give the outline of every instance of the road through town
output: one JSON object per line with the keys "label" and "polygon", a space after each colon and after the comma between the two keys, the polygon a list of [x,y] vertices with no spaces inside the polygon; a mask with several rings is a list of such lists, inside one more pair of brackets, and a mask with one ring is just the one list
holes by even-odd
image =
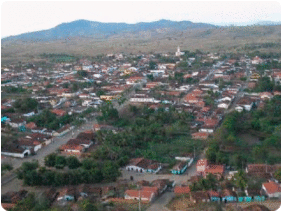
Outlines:
{"label": "road through town", "polygon": [[9,187],[13,182],[16,177],[14,170],[20,167],[23,162],[30,162],[34,160],[38,161],[40,165],[44,165],[44,157],[51,153],[56,152],[59,147],[63,144],[67,143],[68,139],[75,138],[79,133],[93,128],[93,124],[97,123],[96,120],[91,120],[93,121],[88,121],[79,127],[73,130],[73,132],[71,131],[65,135],[61,137],[54,137],[54,141],[50,145],[46,146],[38,151],[36,155],[21,159],[8,157],[4,159],[8,163],[12,164],[14,169],[9,173],[7,173],[1,177],[1,183],[2,191],[4,187]]}

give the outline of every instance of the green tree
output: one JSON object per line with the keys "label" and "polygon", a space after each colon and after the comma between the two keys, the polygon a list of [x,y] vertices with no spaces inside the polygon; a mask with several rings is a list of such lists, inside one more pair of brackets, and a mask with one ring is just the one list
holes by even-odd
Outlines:
{"label": "green tree", "polygon": [[66,165],[66,158],[63,156],[57,156],[56,159],[55,168],[60,169],[64,168]]}
{"label": "green tree", "polygon": [[24,113],[33,111],[33,110],[37,108],[38,103],[37,100],[30,98],[25,98],[23,99],[17,99],[14,103],[14,107],[19,110],[19,111]]}
{"label": "green tree", "polygon": [[29,193],[26,198],[23,198],[25,199],[19,201],[15,206],[13,209],[13,210],[18,211],[31,211],[35,204],[36,203],[35,198],[35,194],[33,193]]}
{"label": "green tree", "polygon": [[97,206],[96,206],[92,203],[88,200],[90,199],[86,199],[82,201],[79,205],[80,208],[84,211],[96,211],[98,210]]}
{"label": "green tree", "polygon": [[78,157],[72,156],[69,157],[65,160],[67,160],[67,164],[70,169],[75,169],[79,167],[80,167],[81,164],[80,163],[78,159],[76,158]]}
{"label": "green tree", "polygon": [[149,64],[149,69],[153,70],[157,68],[157,63],[154,61],[150,61]]}
{"label": "green tree", "polygon": [[94,168],[98,167],[98,163],[92,159],[88,158],[87,158],[83,160],[82,163],[82,168],[86,170],[94,169]]}
{"label": "green tree", "polygon": [[241,170],[239,170],[234,176],[233,180],[234,180],[236,186],[240,188],[240,189],[244,191],[247,185],[247,178],[245,172]]}
{"label": "green tree", "polygon": [[52,153],[48,155],[44,158],[45,166],[52,167],[54,167],[56,163],[57,154],[56,153]]}
{"label": "green tree", "polygon": [[110,182],[114,181],[119,177],[121,173],[120,174],[119,168],[116,163],[115,163],[111,161],[106,161],[103,166],[102,171],[103,176],[105,180]]}
{"label": "green tree", "polygon": [[275,179],[277,179],[280,183],[281,181],[281,166],[279,169],[275,171],[274,175]]}

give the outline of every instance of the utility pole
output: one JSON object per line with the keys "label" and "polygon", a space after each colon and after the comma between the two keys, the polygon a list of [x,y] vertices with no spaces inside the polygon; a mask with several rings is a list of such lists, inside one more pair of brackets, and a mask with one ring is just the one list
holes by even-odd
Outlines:
{"label": "utility pole", "polygon": [[140,189],[140,185],[139,187],[139,211],[141,211],[141,200]]}

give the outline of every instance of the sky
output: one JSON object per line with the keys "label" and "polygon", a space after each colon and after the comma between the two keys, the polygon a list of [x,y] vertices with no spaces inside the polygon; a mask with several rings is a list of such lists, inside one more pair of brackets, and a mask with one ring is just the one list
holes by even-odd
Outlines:
{"label": "sky", "polygon": [[5,37],[40,30],[49,29],[63,23],[83,19],[102,22],[119,22],[132,23],[156,21],[162,19],[166,19],[176,21],[189,20],[187,21],[207,23],[218,25],[241,25],[252,24],[261,21],[281,21],[281,4],[277,1],[186,1],[6,1],[2,1],[1,8],[1,38]]}

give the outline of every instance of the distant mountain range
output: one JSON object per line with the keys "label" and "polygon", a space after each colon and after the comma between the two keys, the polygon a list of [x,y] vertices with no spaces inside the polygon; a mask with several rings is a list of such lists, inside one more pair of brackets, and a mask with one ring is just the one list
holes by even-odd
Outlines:
{"label": "distant mountain range", "polygon": [[79,20],[68,23],[63,23],[53,28],[46,30],[39,31],[26,33],[14,36],[10,36],[2,39],[2,41],[14,41],[18,40],[27,41],[49,41],[53,40],[64,39],[74,37],[98,37],[102,36],[105,37],[113,35],[117,35],[123,33],[136,33],[149,31],[159,33],[163,30],[166,31],[173,31],[171,30],[181,31],[189,29],[209,28],[213,28],[217,27],[214,25],[203,23],[193,23],[190,21],[179,21],[161,20],[153,22],[142,22],[134,24],[120,23],[103,23],[94,21],[82,20]]}
{"label": "distant mountain range", "polygon": [[99,54],[105,54],[119,52],[129,53],[152,52],[164,53],[165,52],[175,52],[177,47],[180,46],[182,50],[194,50],[198,49],[206,51],[236,50],[240,51],[245,48],[251,46],[257,50],[257,45],[266,48],[267,52],[271,46],[272,51],[280,52],[281,34],[281,23],[261,22],[247,26],[219,26],[203,23],[194,23],[190,21],[175,21],[163,20],[145,23],[143,22],[134,24],[120,23],[105,23],[83,20],[78,20],[68,23],[63,23],[51,29],[34,32],[26,33],[1,39],[1,61],[8,63],[12,61],[29,61],[33,58],[38,58],[38,56],[44,53],[67,54],[74,55],[95,56]]}

